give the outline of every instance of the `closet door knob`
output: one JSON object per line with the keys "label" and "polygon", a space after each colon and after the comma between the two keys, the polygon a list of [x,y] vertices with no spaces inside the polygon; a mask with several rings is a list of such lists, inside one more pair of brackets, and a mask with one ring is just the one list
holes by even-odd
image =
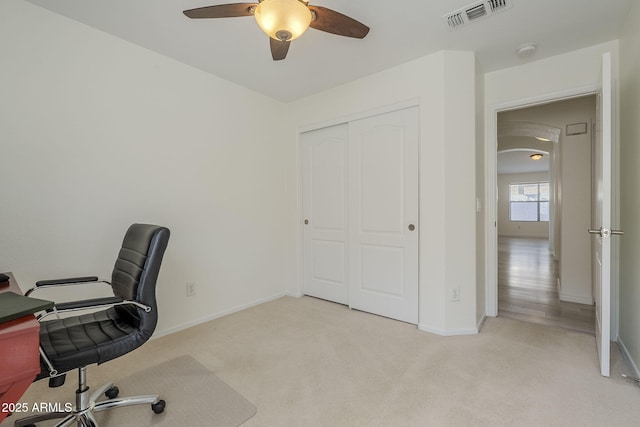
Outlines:
{"label": "closet door knob", "polygon": [[409,224],[408,228],[410,231],[414,231],[415,229],[415,228],[414,224]]}

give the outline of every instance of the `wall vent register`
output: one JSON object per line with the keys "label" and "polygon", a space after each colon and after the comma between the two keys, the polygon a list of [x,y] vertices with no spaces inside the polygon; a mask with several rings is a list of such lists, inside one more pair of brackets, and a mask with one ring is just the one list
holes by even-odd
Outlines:
{"label": "wall vent register", "polygon": [[483,1],[476,2],[465,7],[447,14],[442,17],[451,30],[456,29],[478,19],[503,11],[512,7],[512,0],[485,0]]}

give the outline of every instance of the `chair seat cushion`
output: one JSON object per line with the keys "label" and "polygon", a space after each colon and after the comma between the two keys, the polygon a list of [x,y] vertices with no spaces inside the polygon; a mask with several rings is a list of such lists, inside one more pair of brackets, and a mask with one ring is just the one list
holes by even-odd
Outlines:
{"label": "chair seat cushion", "polygon": [[[122,316],[123,311],[113,307],[106,310],[74,317],[45,321],[41,323],[40,337],[42,349],[58,372],[62,373],[80,367],[96,363],[102,363],[125,354],[141,345],[145,342],[147,337],[142,337],[137,327],[131,324],[130,316]],[[38,377],[49,376],[48,368]]]}

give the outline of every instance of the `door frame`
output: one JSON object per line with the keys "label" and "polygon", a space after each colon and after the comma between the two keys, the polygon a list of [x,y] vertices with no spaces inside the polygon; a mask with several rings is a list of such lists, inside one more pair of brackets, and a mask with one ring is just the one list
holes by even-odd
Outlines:
{"label": "door frame", "polygon": [[[487,316],[496,317],[498,313],[497,253],[498,246],[497,225],[497,121],[498,113],[511,110],[536,106],[596,94],[602,89],[597,85],[590,85],[577,88],[488,106],[486,110],[485,155],[485,204],[486,208],[485,239],[485,308]],[[613,137],[612,142],[612,167],[614,172],[612,179],[612,224],[619,224],[619,167],[619,154],[617,104],[617,94],[614,79],[614,100],[612,110]],[[611,320],[611,340],[617,340],[618,334],[618,253],[619,239],[612,239]]]}

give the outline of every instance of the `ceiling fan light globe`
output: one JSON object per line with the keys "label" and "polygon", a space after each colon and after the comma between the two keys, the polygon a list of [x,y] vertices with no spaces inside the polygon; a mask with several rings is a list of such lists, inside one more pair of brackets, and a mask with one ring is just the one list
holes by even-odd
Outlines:
{"label": "ceiling fan light globe", "polygon": [[[254,13],[255,19],[262,30],[270,37],[277,40],[286,41],[294,40],[304,33],[309,26],[312,19],[312,15],[310,9],[302,2],[298,0],[263,0],[257,6]],[[282,36],[290,34],[289,38],[283,40]]]}

